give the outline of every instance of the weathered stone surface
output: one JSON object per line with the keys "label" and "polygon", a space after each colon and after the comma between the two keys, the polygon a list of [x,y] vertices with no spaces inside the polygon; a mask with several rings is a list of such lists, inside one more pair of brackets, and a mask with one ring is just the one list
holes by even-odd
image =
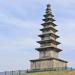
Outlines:
{"label": "weathered stone surface", "polygon": [[58,30],[55,29],[55,25],[56,26],[54,23],[55,19],[54,21],[54,16],[52,14],[51,9],[51,5],[48,4],[47,6],[46,13],[44,16],[46,18],[42,20],[45,22],[42,24],[40,24],[44,27],[41,29],[39,29],[43,32],[41,33],[43,34],[39,35],[41,39],[41,41],[38,41],[36,42],[40,44],[40,47],[35,50],[39,51],[39,58],[34,60],[31,60],[31,69],[37,69],[52,68],[58,68],[63,67],[63,68],[67,67],[67,61],[62,60],[58,58],[59,52],[63,51],[62,50],[58,48],[57,49],[57,45],[61,44],[57,41],[57,38],[59,38],[58,34],[57,36],[56,33]]}

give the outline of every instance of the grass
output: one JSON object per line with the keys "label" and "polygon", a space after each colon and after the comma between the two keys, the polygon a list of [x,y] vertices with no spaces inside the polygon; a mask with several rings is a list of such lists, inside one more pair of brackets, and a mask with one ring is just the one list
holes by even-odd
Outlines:
{"label": "grass", "polygon": [[20,74],[23,75],[75,75],[75,71],[49,71],[47,72],[36,72],[32,73]]}

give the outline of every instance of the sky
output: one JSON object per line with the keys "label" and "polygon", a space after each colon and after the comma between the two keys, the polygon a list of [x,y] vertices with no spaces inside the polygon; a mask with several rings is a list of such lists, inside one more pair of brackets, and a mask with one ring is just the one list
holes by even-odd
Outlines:
{"label": "sky", "polygon": [[56,29],[58,29],[57,35],[58,35],[61,37],[57,40],[61,42],[61,45],[59,46],[57,46],[63,50],[59,55],[60,58],[68,61],[69,62],[68,65],[70,67],[75,67],[75,0],[0,0],[0,71],[20,70],[25,70],[30,68],[30,62],[29,60],[38,58],[38,52],[34,49],[40,47],[38,46],[40,45],[35,42],[41,39],[36,35],[38,35],[42,32],[39,31],[40,28],[42,28],[41,23],[43,23],[42,18],[43,20],[43,16],[45,13],[46,5],[50,3],[51,5],[52,10],[54,17],[55,15],[56,22],[55,22],[57,25]]}

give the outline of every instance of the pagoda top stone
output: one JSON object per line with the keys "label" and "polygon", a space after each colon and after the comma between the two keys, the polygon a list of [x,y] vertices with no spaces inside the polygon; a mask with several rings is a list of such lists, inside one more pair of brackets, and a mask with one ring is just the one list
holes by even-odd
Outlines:
{"label": "pagoda top stone", "polygon": [[50,8],[52,6],[49,4],[47,4],[47,8]]}
{"label": "pagoda top stone", "polygon": [[51,5],[49,4],[47,4],[46,13],[51,13]]}
{"label": "pagoda top stone", "polygon": [[52,14],[51,5],[49,4],[47,4],[45,15],[44,14],[45,19],[49,18],[54,19],[53,17],[55,16]]}

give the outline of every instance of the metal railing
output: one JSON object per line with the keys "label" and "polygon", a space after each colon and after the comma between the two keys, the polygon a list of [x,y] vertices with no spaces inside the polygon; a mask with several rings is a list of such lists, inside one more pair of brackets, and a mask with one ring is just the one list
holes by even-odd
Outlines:
{"label": "metal railing", "polygon": [[45,71],[43,72],[48,71],[63,71],[67,70],[68,71],[75,70],[75,69],[71,67],[67,67],[63,68],[65,67],[59,67],[61,68],[57,67],[55,68],[50,68],[40,69],[36,69],[28,70],[27,73],[34,72],[41,72]]}
{"label": "metal railing", "polygon": [[27,70],[18,70],[16,71],[10,71],[0,72],[0,75],[21,75],[27,73]]}
{"label": "metal railing", "polygon": [[39,72],[52,71],[66,71],[64,70],[68,71],[72,71],[75,70],[74,68],[70,67],[63,68],[59,67],[61,68],[51,68],[41,69],[37,69],[27,70],[23,70],[11,71],[0,72],[0,75],[21,75],[26,73]]}

